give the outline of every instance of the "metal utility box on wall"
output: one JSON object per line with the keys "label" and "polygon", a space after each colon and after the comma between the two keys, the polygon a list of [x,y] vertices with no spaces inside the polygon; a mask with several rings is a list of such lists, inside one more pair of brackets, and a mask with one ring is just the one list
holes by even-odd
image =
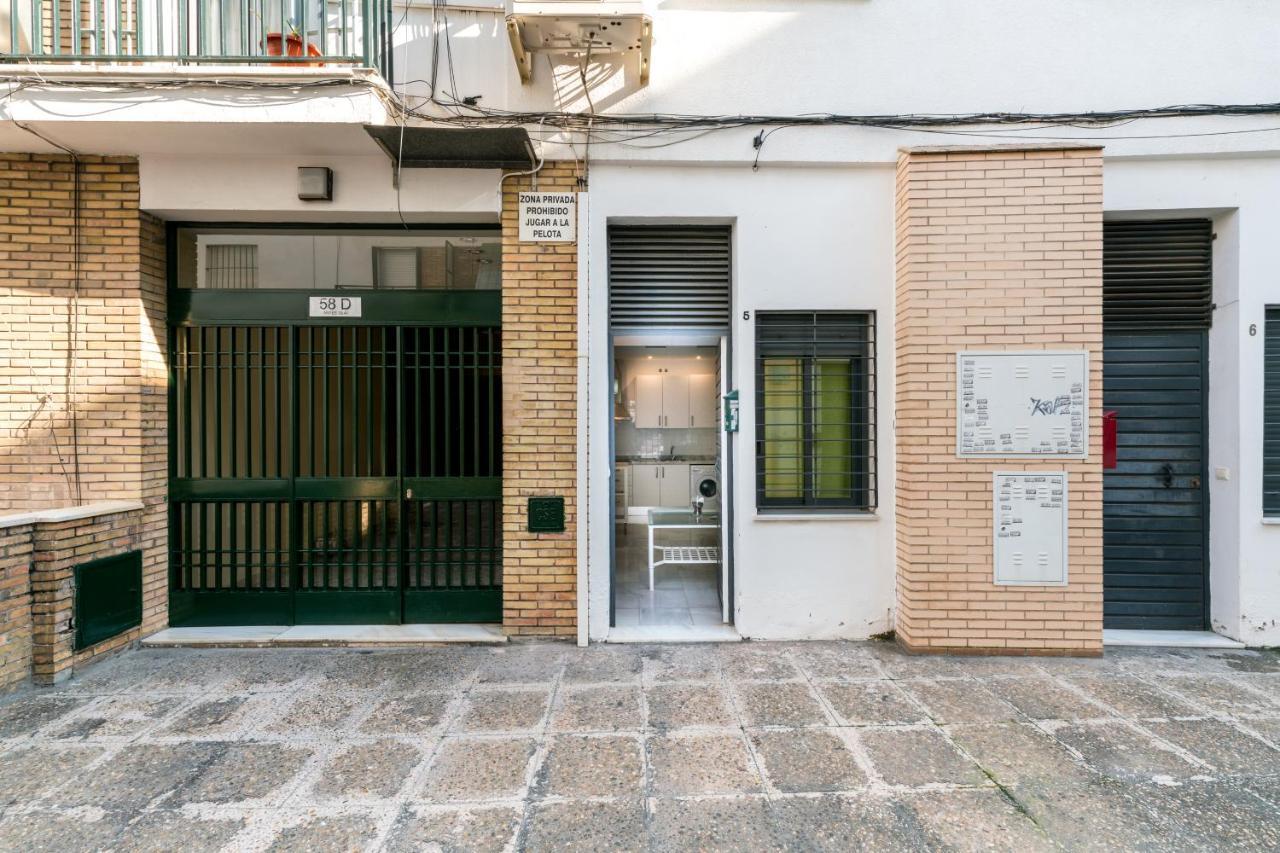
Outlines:
{"label": "metal utility box on wall", "polygon": [[1030,585],[1065,586],[1068,580],[1067,541],[1067,474],[1063,472],[996,472],[993,476],[993,496],[994,582],[998,585]]}
{"label": "metal utility box on wall", "polygon": [[1051,458],[1086,458],[1088,454],[1088,353],[1084,351],[1013,351],[957,352],[957,457],[1037,456]]}
{"label": "metal utility box on wall", "polygon": [[563,533],[566,527],[565,518],[565,503],[563,497],[529,497],[528,502],[528,531],[534,533]]}
{"label": "metal utility box on wall", "polygon": [[74,649],[78,651],[118,635],[141,624],[142,614],[142,551],[131,551],[121,554],[94,560],[78,565],[74,568],[74,608],[73,613],[75,632]]}

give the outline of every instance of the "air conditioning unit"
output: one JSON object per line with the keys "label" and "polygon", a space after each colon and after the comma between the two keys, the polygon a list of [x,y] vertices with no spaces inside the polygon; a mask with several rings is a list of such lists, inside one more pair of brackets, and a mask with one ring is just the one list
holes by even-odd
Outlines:
{"label": "air conditioning unit", "polygon": [[635,53],[639,60],[640,84],[648,83],[653,20],[644,12],[644,3],[634,0],[512,0],[506,20],[511,45],[522,82],[527,83],[532,80],[534,55],[539,52],[584,56],[598,56]]}

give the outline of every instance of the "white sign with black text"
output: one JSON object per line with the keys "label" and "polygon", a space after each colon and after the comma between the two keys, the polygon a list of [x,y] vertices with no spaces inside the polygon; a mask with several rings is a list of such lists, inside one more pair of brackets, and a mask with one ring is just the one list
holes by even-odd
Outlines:
{"label": "white sign with black text", "polygon": [[576,193],[520,192],[518,200],[519,242],[574,242],[576,238]]}
{"label": "white sign with black text", "polygon": [[361,297],[336,296],[309,297],[309,317],[358,318],[362,317],[362,301]]}

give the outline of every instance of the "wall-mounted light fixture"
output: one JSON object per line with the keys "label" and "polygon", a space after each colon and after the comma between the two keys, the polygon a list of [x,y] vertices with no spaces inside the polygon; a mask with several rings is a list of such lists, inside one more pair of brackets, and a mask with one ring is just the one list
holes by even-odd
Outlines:
{"label": "wall-mounted light fixture", "polygon": [[333,197],[333,172],[331,168],[320,166],[303,166],[298,168],[298,199],[306,201],[331,201]]}

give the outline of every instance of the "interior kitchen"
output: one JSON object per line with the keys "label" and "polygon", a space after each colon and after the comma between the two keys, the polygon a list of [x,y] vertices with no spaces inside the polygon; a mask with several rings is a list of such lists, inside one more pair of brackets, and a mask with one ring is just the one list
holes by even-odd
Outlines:
{"label": "interior kitchen", "polygon": [[614,395],[615,525],[614,605],[616,626],[719,626],[725,621],[722,584],[721,534],[719,350],[714,347],[622,346],[615,348]]}

